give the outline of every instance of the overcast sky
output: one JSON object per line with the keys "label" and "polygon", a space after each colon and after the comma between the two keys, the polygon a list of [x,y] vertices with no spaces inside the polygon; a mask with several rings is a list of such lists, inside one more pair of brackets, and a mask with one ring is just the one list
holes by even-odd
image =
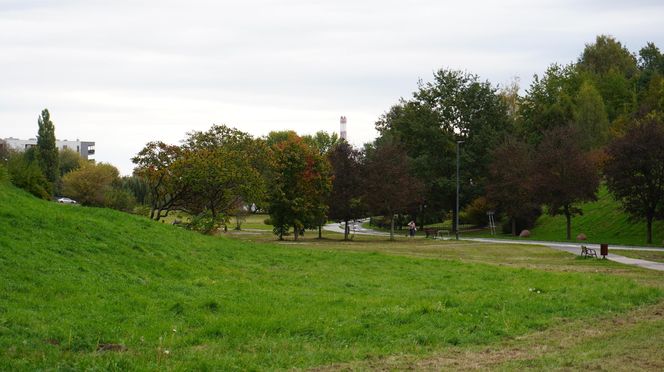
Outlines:
{"label": "overcast sky", "polygon": [[348,116],[349,141],[358,146],[375,138],[374,121],[401,97],[408,97],[416,88],[418,79],[428,80],[438,68],[463,69],[501,86],[518,76],[526,89],[534,74],[541,74],[550,63],[568,63],[577,59],[586,44],[594,41],[596,34],[611,34],[635,53],[650,40],[664,49],[664,1],[434,1],[350,0],[322,1],[312,0],[190,1],[0,0],[0,137],[35,138],[38,116],[42,108],[49,108],[58,138],[96,141],[96,159],[117,165],[123,174],[130,174],[133,168],[130,159],[147,141],[158,140],[176,144],[191,130],[204,130],[214,123],[223,123],[259,136],[273,130],[292,129],[303,135],[321,130],[338,132],[340,115]]}

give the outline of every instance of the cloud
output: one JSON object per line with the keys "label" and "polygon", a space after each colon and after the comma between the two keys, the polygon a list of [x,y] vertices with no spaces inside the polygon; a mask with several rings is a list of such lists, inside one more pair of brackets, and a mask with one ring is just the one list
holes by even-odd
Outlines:
{"label": "cloud", "polygon": [[176,143],[186,132],[224,122],[257,135],[288,127],[304,133],[338,130],[338,116],[348,115],[350,140],[359,145],[374,138],[373,121],[400,98],[410,96],[419,78],[428,79],[437,68],[465,69],[497,84],[505,84],[518,75],[526,86],[534,73],[542,73],[551,62],[569,63],[579,57],[584,45],[603,33],[612,34],[635,52],[649,40],[661,46],[664,34],[660,24],[664,11],[657,1],[620,2],[526,1],[352,1],[258,0],[238,2],[222,1],[4,1],[0,2],[0,137],[34,137],[38,112],[46,106],[51,110],[59,136],[97,141],[97,159],[117,164],[126,175],[132,168],[129,160],[148,140],[161,139]]}

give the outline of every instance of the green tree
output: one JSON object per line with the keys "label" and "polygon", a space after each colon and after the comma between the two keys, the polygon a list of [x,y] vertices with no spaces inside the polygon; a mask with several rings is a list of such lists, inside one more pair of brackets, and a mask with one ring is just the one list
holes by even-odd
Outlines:
{"label": "green tree", "polygon": [[181,209],[187,190],[187,184],[183,182],[182,174],[184,170],[182,163],[182,150],[179,146],[169,145],[160,141],[149,142],[132,160],[135,165],[134,175],[145,181],[149,191],[150,211],[150,218],[158,221],[173,210]]}
{"label": "green tree", "polygon": [[574,65],[561,66],[553,63],[541,78],[536,74],[530,86],[526,91],[526,96],[520,101],[518,127],[520,136],[531,144],[536,145],[541,141],[544,132],[558,126],[565,126],[571,124],[574,120],[574,98],[580,84],[580,77]]}
{"label": "green tree", "polygon": [[59,162],[58,160],[59,168],[59,176],[61,177],[70,172],[79,168],[85,161],[78,152],[71,149],[66,148],[59,151]]}
{"label": "green tree", "polygon": [[300,233],[305,227],[318,225],[321,215],[326,210],[326,204],[331,187],[331,175],[329,163],[316,151],[312,147],[305,144],[301,138],[291,132],[286,139],[272,146],[273,154],[271,158],[271,179],[269,191],[269,204],[270,218],[274,228],[274,232],[281,240],[291,227],[294,229],[294,237],[296,241]]}
{"label": "green tree", "polygon": [[38,126],[39,126],[37,138],[38,158],[42,171],[47,180],[53,184],[55,184],[59,176],[59,161],[58,150],[56,146],[56,141],[54,125],[50,118],[50,112],[45,108],[38,119]]}
{"label": "green tree", "polygon": [[596,193],[599,186],[599,177],[596,166],[585,151],[583,151],[578,140],[578,135],[572,127],[556,127],[546,132],[538,148],[535,157],[535,168],[533,176],[536,200],[547,206],[549,214],[553,216],[563,214],[566,218],[566,239],[571,240],[571,217],[584,212],[575,205],[582,202],[596,200]]}
{"label": "green tree", "polygon": [[331,150],[333,146],[339,143],[340,139],[336,132],[330,133],[323,131],[319,131],[312,135],[305,135],[301,138],[308,144],[313,147],[317,149],[321,155],[325,155]]}
{"label": "green tree", "polygon": [[609,123],[604,104],[601,96],[590,81],[586,81],[581,86],[576,98],[576,104],[574,110],[574,118],[573,125],[578,133],[582,147],[586,150],[595,149],[603,146],[607,143],[609,135]]}
{"label": "green tree", "polygon": [[185,205],[188,210],[196,214],[209,212],[213,222],[227,223],[229,216],[239,209],[243,208],[245,203],[262,200],[265,188],[261,174],[252,164],[254,139],[246,133],[221,125],[215,125],[206,132],[190,132],[185,142],[183,153],[183,168],[182,179],[187,185],[188,194],[185,198]]}
{"label": "green tree", "polygon": [[620,201],[624,210],[636,219],[645,218],[647,223],[647,243],[652,243],[652,221],[657,218],[664,218],[664,124],[661,120],[649,119],[632,127],[624,136],[613,141],[609,146],[607,151],[609,158],[604,167],[604,173],[609,191]]}

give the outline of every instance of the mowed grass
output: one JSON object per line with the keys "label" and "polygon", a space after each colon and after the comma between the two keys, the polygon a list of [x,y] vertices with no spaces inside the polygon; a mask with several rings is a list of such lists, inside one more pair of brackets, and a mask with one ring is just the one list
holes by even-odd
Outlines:
{"label": "mowed grass", "polygon": [[[646,246],[646,219],[634,221],[621,209],[620,203],[613,199],[606,186],[602,185],[598,191],[598,201],[580,204],[579,206],[583,211],[583,215],[572,217],[572,241],[577,241],[576,237],[581,233],[586,234],[588,243],[604,243],[624,245]],[[566,221],[563,215],[552,217],[544,213],[537,221],[536,225],[531,231],[530,240],[557,241],[566,241]],[[653,246],[664,246],[664,221],[660,220],[653,223]],[[475,237],[491,237],[487,230],[476,232],[467,232],[462,236]],[[522,239],[506,234],[497,234],[497,238]]]}
{"label": "mowed grass", "polygon": [[[632,279],[595,272],[558,272],[492,265],[426,254],[419,257],[383,254],[378,250],[357,251],[338,249],[333,246],[285,245],[206,236],[110,210],[64,205],[38,200],[12,187],[0,186],[0,370],[69,369],[194,369],[227,370],[304,368],[369,359],[397,354],[426,355],[446,347],[469,347],[494,343],[560,324],[563,320],[587,319],[621,313],[642,305],[657,303],[664,294],[660,288],[643,285]],[[601,268],[601,263],[582,264]],[[381,244],[368,242],[375,249]]]}

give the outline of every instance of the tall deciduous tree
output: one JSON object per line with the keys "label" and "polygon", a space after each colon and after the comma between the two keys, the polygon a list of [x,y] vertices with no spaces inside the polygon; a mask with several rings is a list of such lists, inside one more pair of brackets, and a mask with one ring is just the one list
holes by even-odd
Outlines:
{"label": "tall deciduous tree", "polygon": [[647,243],[652,243],[652,223],[655,218],[664,218],[664,123],[651,118],[627,131],[624,137],[614,140],[609,146],[607,151],[609,156],[604,168],[604,172],[609,190],[621,203],[626,212],[636,219],[645,218],[647,222]]}
{"label": "tall deciduous tree", "polygon": [[595,149],[603,146],[607,143],[609,135],[609,123],[602,97],[594,86],[590,81],[586,81],[581,86],[576,98],[576,103],[574,111],[574,119],[573,124],[579,134],[579,136],[582,146],[585,150]]}
{"label": "tall deciduous tree", "polygon": [[545,133],[542,141],[538,147],[535,162],[534,181],[537,200],[547,206],[549,215],[556,215],[563,214],[566,218],[566,239],[571,240],[571,220],[574,215],[583,214],[582,210],[575,205],[581,202],[596,200],[596,193],[599,186],[599,177],[596,166],[586,152],[581,149],[576,131],[570,127],[557,127]]}
{"label": "tall deciduous tree", "polygon": [[37,154],[39,163],[46,178],[53,184],[57,181],[59,174],[59,156],[56,141],[54,125],[50,118],[50,114],[48,109],[43,109],[38,120],[38,125],[37,146],[38,150]]}
{"label": "tall deciduous tree", "polygon": [[302,139],[293,133],[289,133],[286,139],[277,143],[272,147],[271,180],[269,192],[269,206],[270,216],[275,233],[281,240],[291,227],[294,229],[294,236],[296,241],[302,229],[309,226],[317,226],[321,217],[326,211],[326,205],[331,187],[331,175],[329,163],[315,150],[310,146],[304,143]]}
{"label": "tall deciduous tree", "polygon": [[342,141],[331,148],[328,156],[332,169],[333,174],[332,189],[329,201],[329,216],[331,219],[343,221],[345,225],[344,241],[349,239],[348,222],[361,217],[365,209],[362,199],[363,192],[362,185],[363,171],[361,167],[362,158],[360,150],[353,149],[351,145],[344,141]]}
{"label": "tall deciduous tree", "polygon": [[531,150],[527,144],[514,139],[509,139],[495,150],[493,154],[494,160],[489,171],[490,176],[487,188],[487,195],[491,202],[497,203],[502,211],[506,214],[510,221],[512,234],[517,236],[517,221],[529,220],[538,206],[533,196],[534,188],[532,175],[534,170]]}
{"label": "tall deciduous tree", "polygon": [[388,142],[383,142],[367,152],[364,167],[364,198],[370,211],[375,214],[387,217],[390,221],[390,239],[394,241],[394,214],[403,213],[422,202],[423,183],[412,175],[412,165],[407,156],[406,152],[396,144]]}

